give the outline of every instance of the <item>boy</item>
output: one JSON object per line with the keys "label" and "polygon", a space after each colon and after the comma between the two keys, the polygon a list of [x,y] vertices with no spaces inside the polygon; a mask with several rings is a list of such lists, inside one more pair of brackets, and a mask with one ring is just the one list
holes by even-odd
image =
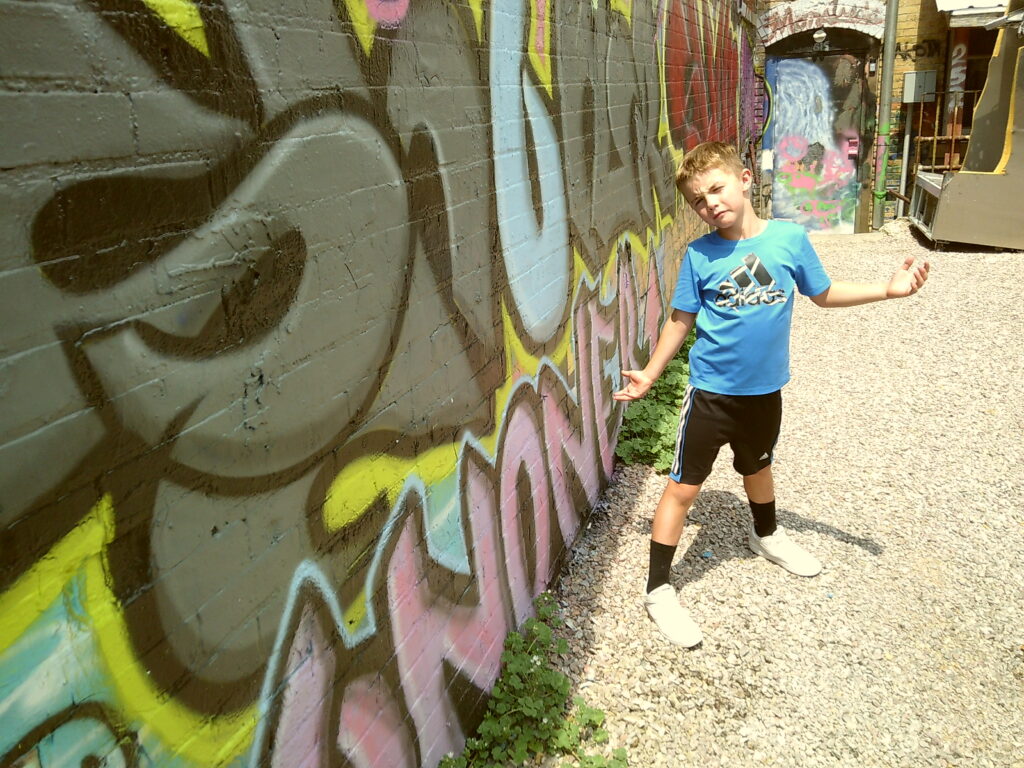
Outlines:
{"label": "boy", "polygon": [[915,294],[928,277],[929,263],[915,267],[910,256],[888,282],[871,285],[831,281],[801,226],[758,218],[750,202],[751,171],[744,167],[734,147],[715,141],[696,146],[683,160],[675,182],[687,202],[714,231],[690,243],[681,267],[669,315],[647,366],[641,371],[622,371],[627,384],[613,395],[617,401],[629,401],[643,397],[682,345],[696,320],[697,338],[690,352],[690,380],[684,398],[670,478],[653,519],[648,582],[644,602],[649,615],[669,641],[688,648],[701,643],[701,633],[669,583],[669,571],[688,513],[722,445],[729,443],[734,453],[734,468],[741,474],[754,522],[747,541],[753,551],[795,574],[810,577],[820,573],[821,562],[793,542],[777,524],[771,463],[781,421],[781,388],[789,380],[789,334],[795,288],[822,308],[851,306]]}

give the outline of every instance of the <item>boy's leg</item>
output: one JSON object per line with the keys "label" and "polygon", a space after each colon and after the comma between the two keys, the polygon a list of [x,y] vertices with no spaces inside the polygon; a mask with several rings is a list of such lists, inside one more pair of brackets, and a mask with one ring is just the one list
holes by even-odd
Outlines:
{"label": "boy's leg", "polygon": [[701,484],[693,485],[685,484],[669,479],[655,513],[652,527],[652,531],[648,581],[646,590],[648,593],[669,582],[670,569],[688,513],[701,488]]}
{"label": "boy's leg", "polygon": [[720,446],[725,441],[717,409],[708,394],[688,386],[684,393],[679,419],[679,427],[668,482],[655,512],[652,528],[650,559],[647,593],[669,583],[670,568],[689,511],[713,465]]}
{"label": "boy's leg", "polygon": [[686,484],[669,479],[666,487],[656,509],[652,526],[652,540],[668,545],[677,546],[686,521],[687,515],[703,484]]}
{"label": "boy's leg", "polygon": [[772,535],[777,527],[774,485],[771,467],[767,466],[754,474],[743,477],[744,486],[753,517],[755,533],[760,537]]}
{"label": "boy's leg", "polygon": [[705,479],[710,472],[719,448],[724,441],[720,434],[720,426],[706,394],[688,386],[684,394],[674,455],[667,485],[656,510],[652,526],[651,550],[648,580],[644,601],[648,614],[669,641],[684,647],[694,647],[702,641],[700,629],[680,603],[677,594],[669,582],[670,569],[688,513]]}
{"label": "boy's leg", "polygon": [[745,400],[746,414],[744,431],[732,442],[734,453],[734,468],[741,474],[754,520],[748,538],[751,550],[797,575],[808,576],[818,575],[822,567],[819,561],[792,541],[783,529],[778,528],[776,521],[775,494],[771,464],[781,422],[781,393],[777,392],[762,396],[753,396]]}
{"label": "boy's leg", "polygon": [[670,569],[686,519],[687,514],[702,485],[683,484],[669,478],[668,484],[657,507],[652,527],[651,551],[648,581],[644,602],[647,612],[662,633],[670,642],[688,648],[702,643],[702,633],[687,611],[679,602],[678,596],[669,582]]}

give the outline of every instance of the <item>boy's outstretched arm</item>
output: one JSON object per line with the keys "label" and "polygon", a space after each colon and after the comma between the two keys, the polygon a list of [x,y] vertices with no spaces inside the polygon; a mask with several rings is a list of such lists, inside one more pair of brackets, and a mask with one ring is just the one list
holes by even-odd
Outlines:
{"label": "boy's outstretched arm", "polygon": [[626,381],[625,385],[620,391],[613,393],[613,399],[620,401],[631,401],[643,397],[668,364],[679,351],[695,321],[696,314],[674,309],[662,329],[654,350],[646,367],[641,371],[623,370],[622,373]]}
{"label": "boy's outstretched arm", "polygon": [[819,307],[849,307],[887,299],[905,297],[916,293],[927,280],[930,268],[930,263],[926,259],[922,264],[914,266],[915,257],[909,256],[887,283],[868,284],[834,281],[828,289],[810,299]]}

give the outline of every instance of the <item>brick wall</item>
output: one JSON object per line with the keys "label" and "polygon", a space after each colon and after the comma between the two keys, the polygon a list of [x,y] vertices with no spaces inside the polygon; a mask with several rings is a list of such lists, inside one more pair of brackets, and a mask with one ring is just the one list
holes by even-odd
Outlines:
{"label": "brick wall", "polygon": [[947,22],[943,15],[936,10],[935,0],[900,0],[895,42],[896,46],[893,86],[893,108],[894,112],[902,107],[903,81],[906,72],[937,70],[937,88],[945,88],[945,72],[947,53]]}
{"label": "brick wall", "polygon": [[2,565],[0,569],[0,763],[7,765],[432,765],[463,743],[497,674],[504,635],[526,618],[610,475],[621,408],[610,399],[621,367],[645,363],[677,269],[679,246],[697,227],[677,205],[672,170],[684,149],[710,137],[744,144],[757,130],[748,92],[753,33],[733,6],[711,1],[552,3],[543,0],[230,2],[175,0],[0,0],[1,239],[0,454]]}

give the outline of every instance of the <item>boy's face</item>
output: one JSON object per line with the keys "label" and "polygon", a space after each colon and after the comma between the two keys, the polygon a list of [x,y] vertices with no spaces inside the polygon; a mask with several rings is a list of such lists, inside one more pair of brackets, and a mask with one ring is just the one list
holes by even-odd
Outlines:
{"label": "boy's face", "polygon": [[728,231],[741,224],[747,205],[746,195],[750,188],[752,175],[749,169],[744,169],[739,176],[729,169],[715,167],[682,183],[682,192],[687,202],[697,213],[703,221],[717,229]]}

